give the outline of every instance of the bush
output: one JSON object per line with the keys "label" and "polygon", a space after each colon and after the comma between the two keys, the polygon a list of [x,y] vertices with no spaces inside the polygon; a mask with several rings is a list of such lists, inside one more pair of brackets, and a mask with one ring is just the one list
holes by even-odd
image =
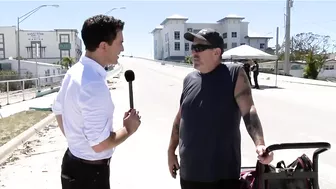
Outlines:
{"label": "bush", "polygon": [[[0,70],[0,81],[11,80],[16,80],[20,79],[20,78],[15,71]],[[23,82],[22,81],[20,85],[20,82],[9,82],[9,91],[21,90],[20,86],[21,86]],[[35,82],[30,80],[31,81],[26,81],[24,82],[25,84],[24,88],[26,89],[31,88],[35,86]],[[2,92],[6,92],[7,90],[7,83],[0,82],[0,91]],[[28,79],[32,77],[32,74],[28,72],[27,71],[25,79],[26,78]]]}
{"label": "bush", "polygon": [[185,58],[185,62],[188,64],[192,64],[192,60],[191,56],[186,56]]}
{"label": "bush", "polygon": [[306,60],[307,66],[305,67],[303,77],[305,78],[312,79],[316,79],[318,75],[318,65],[319,63],[316,56],[312,53],[314,52],[309,52],[308,57],[307,55]]}

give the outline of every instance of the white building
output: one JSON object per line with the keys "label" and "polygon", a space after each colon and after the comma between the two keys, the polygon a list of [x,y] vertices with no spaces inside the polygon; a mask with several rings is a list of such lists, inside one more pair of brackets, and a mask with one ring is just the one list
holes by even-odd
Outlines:
{"label": "white building", "polygon": [[[332,59],[327,59],[319,73],[317,77],[319,79],[325,79],[336,78],[336,58]],[[304,70],[307,65],[305,61],[292,61],[291,63],[290,70],[289,74],[295,77],[303,78],[304,72]],[[261,69],[272,70],[272,73],[276,68],[276,62],[274,61],[268,61],[270,62],[265,62],[259,63],[259,65]],[[279,73],[284,73],[283,69],[284,63],[284,61],[278,61],[278,67]]]}
{"label": "white building", "polygon": [[[51,76],[55,76],[60,75],[64,73],[64,71],[61,67],[61,65],[59,65],[48,63],[37,62],[25,60],[21,60],[21,72],[23,77],[26,78],[36,78],[36,74],[39,77]],[[0,60],[0,70],[7,70],[18,71],[18,63],[16,59],[3,59],[5,60]],[[62,77],[54,77],[52,78],[45,78],[40,81],[42,86],[43,85],[44,85],[51,82],[57,82],[61,81]]]}
{"label": "white building", "polygon": [[[44,31],[20,30],[20,55],[23,59],[28,60],[35,60],[36,59],[40,62],[54,63],[60,60],[64,57],[71,57],[78,61],[82,53],[82,42],[78,35],[78,31],[75,29],[53,29],[55,30]],[[7,59],[10,57],[17,57],[17,31],[15,26],[0,26],[0,59]],[[36,54],[36,46],[38,46],[38,51]]]}
{"label": "white building", "polygon": [[234,15],[230,15],[220,20],[215,23],[187,23],[188,18],[178,15],[174,15],[166,18],[159,26],[152,31],[154,39],[154,59],[163,60],[172,60],[179,61],[184,60],[185,56],[191,55],[191,43],[185,40],[183,36],[185,32],[189,31],[196,33],[204,28],[211,28],[215,30],[221,34],[224,40],[224,46],[225,50],[241,45],[246,44],[259,49],[264,50],[268,47],[268,41],[273,37],[252,36],[248,34],[248,22],[244,22],[244,17]]}

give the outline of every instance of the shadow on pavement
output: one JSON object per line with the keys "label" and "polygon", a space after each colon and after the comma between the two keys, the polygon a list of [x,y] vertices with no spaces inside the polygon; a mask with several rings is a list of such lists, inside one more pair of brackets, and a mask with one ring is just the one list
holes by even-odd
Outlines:
{"label": "shadow on pavement", "polygon": [[278,86],[270,85],[259,85],[260,89],[257,89],[253,88],[255,86],[252,86],[252,90],[253,89],[258,90],[273,89],[285,89],[283,88]]}

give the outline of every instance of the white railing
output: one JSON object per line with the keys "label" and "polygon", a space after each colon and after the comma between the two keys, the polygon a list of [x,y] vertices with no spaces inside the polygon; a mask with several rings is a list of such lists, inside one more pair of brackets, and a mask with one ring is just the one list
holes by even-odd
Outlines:
{"label": "white railing", "polygon": [[34,98],[37,96],[38,92],[39,93],[51,90],[60,86],[62,80],[64,76],[64,74],[60,75],[46,76],[43,77],[26,79],[12,80],[8,80],[0,81],[0,106],[2,106]]}
{"label": "white railing", "polygon": [[[64,73],[60,75],[44,76],[43,77],[27,79],[12,80],[8,80],[0,81],[0,108],[2,106],[11,104],[31,99],[38,97],[55,92],[57,92],[65,75]],[[114,67],[114,69],[107,72],[107,80],[111,80],[115,77],[119,77],[120,71],[122,73],[123,67],[119,64]]]}

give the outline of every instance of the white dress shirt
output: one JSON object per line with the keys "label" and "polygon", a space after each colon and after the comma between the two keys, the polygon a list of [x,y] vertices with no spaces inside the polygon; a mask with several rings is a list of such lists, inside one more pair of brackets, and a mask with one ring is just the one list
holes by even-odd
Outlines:
{"label": "white dress shirt", "polygon": [[88,57],[82,56],[78,63],[77,63],[68,70],[62,82],[61,87],[53,104],[52,109],[55,115],[62,115],[64,131],[70,152],[77,157],[88,160],[96,160],[110,158],[115,150],[113,149],[108,150],[98,153],[94,152],[92,146],[96,145],[108,138],[113,130],[112,125],[113,121],[114,105],[107,85],[106,76],[106,70],[96,62]]}

